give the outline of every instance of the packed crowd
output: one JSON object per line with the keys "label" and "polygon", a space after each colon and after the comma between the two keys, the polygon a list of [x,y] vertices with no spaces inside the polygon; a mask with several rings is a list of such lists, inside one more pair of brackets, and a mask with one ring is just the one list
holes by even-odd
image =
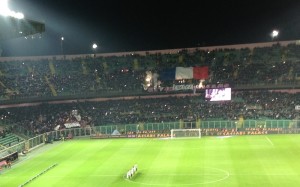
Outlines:
{"label": "packed crowd", "polygon": [[[221,49],[209,51],[199,50],[192,51],[181,50],[176,53],[164,54],[159,53],[143,55],[131,54],[120,56],[100,56],[95,58],[89,57],[78,57],[71,60],[63,60],[47,59],[35,61],[26,60],[20,61],[0,62],[0,99],[5,100],[12,99],[37,97],[42,98],[49,98],[58,96],[91,95],[91,94],[98,95],[102,93],[116,93],[129,92],[133,93],[144,90],[142,85],[145,81],[146,71],[158,72],[165,69],[175,67],[184,67],[205,66],[209,66],[209,78],[204,82],[208,84],[219,83],[227,83],[233,86],[243,84],[276,84],[283,83],[285,84],[294,83],[300,79],[300,46],[293,44],[286,46],[282,46],[278,44],[271,47],[255,48],[251,50],[247,48],[243,49]],[[161,86],[167,86],[178,82],[174,81],[162,81]]]}
{"label": "packed crowd", "polygon": [[45,103],[37,106],[32,106],[0,109],[0,116],[2,120],[5,115],[6,124],[13,124],[15,128],[23,128],[31,131],[37,134],[63,128],[65,123],[79,123],[81,127],[120,124],[156,123],[171,122],[182,120],[187,121],[196,121],[197,119],[206,120],[238,120],[241,116],[245,119],[274,119],[299,120],[300,112],[294,108],[299,105],[300,97],[300,93],[289,93],[265,91],[233,91],[231,101],[209,102],[204,99],[204,94],[181,97],[169,96],[171,97],[143,98],[126,99],[118,100],[77,102],[60,104],[49,104]]}

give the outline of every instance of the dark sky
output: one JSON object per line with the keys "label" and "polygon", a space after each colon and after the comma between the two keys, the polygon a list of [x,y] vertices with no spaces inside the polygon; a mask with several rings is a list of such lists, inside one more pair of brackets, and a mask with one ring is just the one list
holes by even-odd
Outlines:
{"label": "dark sky", "polygon": [[180,48],[246,43],[264,42],[271,41],[270,33],[273,29],[277,29],[281,32],[277,40],[294,40],[300,38],[300,0],[275,0],[271,1],[261,0],[208,0],[204,1],[200,0],[190,1],[192,0],[172,1],[165,0],[155,1],[141,0],[137,1],[115,0],[44,0],[10,0],[10,8],[24,13],[26,17],[35,20],[45,22],[46,30],[41,39],[27,40],[23,38],[7,41],[2,44],[3,56],[45,55],[61,54],[61,44],[60,37],[64,36],[63,48],[65,54],[75,54],[92,53],[91,44],[95,41],[99,47],[97,52],[115,52]]}

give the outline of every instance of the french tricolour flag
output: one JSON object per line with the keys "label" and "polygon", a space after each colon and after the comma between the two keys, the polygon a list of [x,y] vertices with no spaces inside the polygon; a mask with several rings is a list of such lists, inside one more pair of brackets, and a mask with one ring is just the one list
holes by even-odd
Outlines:
{"label": "french tricolour flag", "polygon": [[208,66],[205,66],[201,67],[178,67],[165,70],[164,69],[161,73],[160,71],[160,79],[163,80],[173,80],[192,79],[196,79],[198,80],[203,79],[207,79],[208,77]]}

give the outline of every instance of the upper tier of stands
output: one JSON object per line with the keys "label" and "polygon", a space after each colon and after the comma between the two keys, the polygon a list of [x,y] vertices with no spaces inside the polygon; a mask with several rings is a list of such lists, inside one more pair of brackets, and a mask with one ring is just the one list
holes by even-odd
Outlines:
{"label": "upper tier of stands", "polygon": [[[107,54],[77,55],[50,57],[32,57],[0,58],[0,98],[1,102],[34,99],[45,100],[94,97],[108,96],[143,94],[145,91],[143,86],[147,71],[158,72],[167,68],[178,67],[209,66],[209,77],[203,84],[228,84],[234,89],[259,88],[300,87],[300,45],[295,41],[289,42],[283,42],[213,47],[169,50],[125,53]],[[199,85],[199,80],[192,80],[174,81],[161,81],[160,87],[167,87],[176,84],[188,84]]]}

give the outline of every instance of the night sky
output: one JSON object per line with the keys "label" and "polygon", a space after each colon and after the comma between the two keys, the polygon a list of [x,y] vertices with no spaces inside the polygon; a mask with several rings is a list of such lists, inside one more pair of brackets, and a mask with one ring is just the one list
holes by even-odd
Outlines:
{"label": "night sky", "polygon": [[46,30],[41,39],[28,39],[22,38],[6,41],[2,44],[3,56],[44,55],[61,54],[61,35],[65,38],[63,45],[64,54],[77,54],[92,53],[91,45],[95,41],[99,47],[96,52],[100,53],[181,48],[233,44],[264,42],[272,41],[270,34],[273,29],[278,29],[280,33],[277,40],[293,40],[300,39],[300,0],[271,1],[260,0],[218,0],[195,1],[185,0],[181,2],[164,0],[156,1],[141,0],[137,1],[115,0],[85,0],[10,0],[10,9],[23,12],[27,18],[43,22],[46,26]]}

